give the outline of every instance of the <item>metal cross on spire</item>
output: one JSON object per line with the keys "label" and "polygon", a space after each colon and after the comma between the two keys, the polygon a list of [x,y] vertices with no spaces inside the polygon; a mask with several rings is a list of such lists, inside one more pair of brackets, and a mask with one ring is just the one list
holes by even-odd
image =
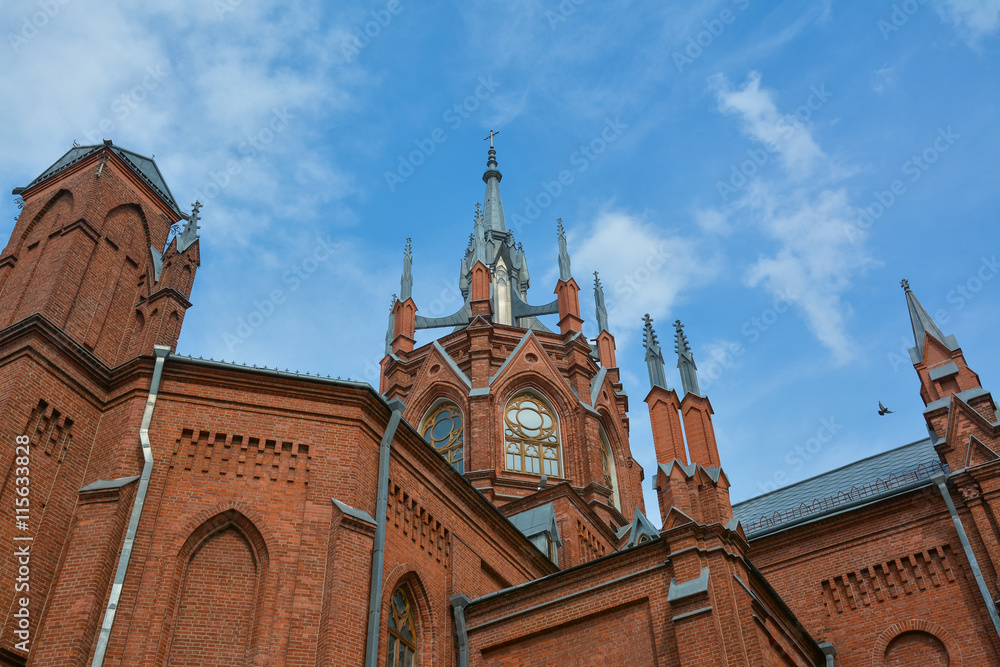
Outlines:
{"label": "metal cross on spire", "polygon": [[490,130],[490,133],[488,137],[484,138],[484,140],[489,140],[490,142],[490,149],[494,148],[493,141],[493,137],[498,134],[500,133],[500,131],[496,131]]}

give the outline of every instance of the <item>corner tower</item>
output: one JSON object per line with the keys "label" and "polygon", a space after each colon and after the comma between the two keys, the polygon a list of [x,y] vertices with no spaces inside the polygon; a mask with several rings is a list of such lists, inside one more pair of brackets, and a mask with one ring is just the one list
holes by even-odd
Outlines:
{"label": "corner tower", "polygon": [[945,335],[923,306],[910,288],[909,282],[905,279],[901,281],[911,322],[915,346],[908,351],[920,382],[920,395],[925,405],[924,416],[930,436],[941,459],[954,472],[1000,458],[1000,428],[997,424],[997,410],[991,393],[982,387],[979,376],[968,365],[955,336]]}
{"label": "corner tower", "polygon": [[[459,286],[464,302],[451,316],[423,317],[412,294],[412,248],[406,242],[399,300],[395,300],[387,334],[387,354],[382,363],[381,392],[388,398],[400,398],[408,405],[405,416],[448,461],[510,517],[552,506],[559,526],[573,527],[573,542],[550,536],[564,550],[560,565],[588,560],[617,548],[618,530],[628,526],[636,510],[642,509],[641,468],[632,458],[628,440],[627,401],[614,366],[614,342],[603,314],[600,336],[594,345],[582,336],[578,286],[571,273],[571,262],[562,220],[557,225],[559,279],[554,287],[555,299],[534,306],[529,296],[530,280],[525,250],[506,227],[499,187],[502,178],[492,140],[483,177],[486,189],[482,207],[477,203],[471,235],[459,265]],[[453,331],[424,346],[414,348],[415,331],[448,327]],[[549,314],[558,317],[558,331],[552,331],[539,319]],[[598,283],[595,295],[601,313],[603,294]]]}
{"label": "corner tower", "polygon": [[[106,141],[98,146],[75,146],[27,186],[13,190],[25,202],[9,242],[0,257],[0,330],[32,319],[61,331],[110,368],[138,355],[151,353],[154,344],[175,346],[199,263],[198,205],[190,216],[182,213],[154,161]],[[185,220],[184,230],[167,244],[173,225]]]}

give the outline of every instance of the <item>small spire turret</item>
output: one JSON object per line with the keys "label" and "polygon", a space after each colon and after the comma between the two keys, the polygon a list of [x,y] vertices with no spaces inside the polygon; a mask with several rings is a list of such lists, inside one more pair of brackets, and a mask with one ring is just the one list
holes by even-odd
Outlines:
{"label": "small spire turret", "polygon": [[408,237],[404,253],[403,270],[401,278],[400,298],[404,301],[412,297],[412,287],[413,283],[412,272],[412,239]]}
{"label": "small spire turret", "polygon": [[954,348],[947,339],[952,337],[946,337],[924,308],[910,288],[908,280],[902,279],[901,286],[904,290],[912,326],[915,344],[919,356],[923,356],[925,334],[929,334],[938,341],[950,349]]}
{"label": "small spire turret", "polygon": [[647,313],[643,318],[645,326],[643,337],[643,343],[646,349],[646,354],[645,359],[647,364],[651,388],[655,387],[668,388],[665,377],[664,360],[659,345],[657,337],[652,325],[652,319]]}
{"label": "small spire turret", "polygon": [[686,335],[683,330],[683,325],[679,319],[674,322],[675,328],[675,350],[678,355],[678,362],[677,366],[681,377],[683,394],[688,394],[701,395],[698,383],[697,374],[697,368]]}
{"label": "small spire turret", "polygon": [[192,213],[188,216],[182,231],[177,238],[177,246],[178,252],[183,252],[192,245],[200,238],[198,234],[200,217],[200,211],[202,204],[197,200],[192,205]]}
{"label": "small spire turret", "polygon": [[598,272],[594,271],[594,278],[595,281],[594,288],[598,332],[604,331],[608,331],[608,315],[605,303],[603,287],[600,281]]}
{"label": "small spire turret", "polygon": [[385,340],[385,354],[388,355],[392,353],[392,343],[395,336],[394,331],[394,324],[395,320],[394,313],[395,304],[397,300],[397,295],[393,293],[390,304],[387,330]]}
{"label": "small spire turret", "polygon": [[559,256],[558,260],[560,272],[560,280],[567,281],[571,279],[571,264],[568,252],[565,232],[561,218],[557,219],[557,231],[559,246]]}

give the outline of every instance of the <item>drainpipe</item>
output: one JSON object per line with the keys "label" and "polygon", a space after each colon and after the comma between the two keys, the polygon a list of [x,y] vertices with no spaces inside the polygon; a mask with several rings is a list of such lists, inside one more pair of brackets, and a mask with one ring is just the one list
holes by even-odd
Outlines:
{"label": "drainpipe", "polygon": [[153,464],[153,459],[149,437],[149,428],[158,393],[164,363],[171,350],[169,346],[156,345],[153,350],[156,357],[152,380],[141,423],[139,435],[144,462],[138,487],[110,595],[91,667],[102,667],[120,598],[147,492]]}
{"label": "drainpipe", "polygon": [[365,667],[377,667],[380,630],[381,602],[383,586],[384,557],[387,516],[387,504],[390,452],[391,444],[406,406],[400,399],[394,399],[388,403],[392,412],[380,445],[378,482],[376,508],[376,530],[372,554],[372,562]]}
{"label": "drainpipe", "polygon": [[470,604],[470,600],[463,594],[459,594],[452,597],[450,601],[453,608],[459,652],[459,663],[458,667],[469,667],[470,661],[470,654],[465,616],[465,608]]}
{"label": "drainpipe", "polygon": [[977,560],[967,535],[947,487],[947,477],[942,473],[933,477],[932,481],[936,483],[944,499],[959,536],[963,548],[993,624],[995,632],[1000,636],[1000,618]]}

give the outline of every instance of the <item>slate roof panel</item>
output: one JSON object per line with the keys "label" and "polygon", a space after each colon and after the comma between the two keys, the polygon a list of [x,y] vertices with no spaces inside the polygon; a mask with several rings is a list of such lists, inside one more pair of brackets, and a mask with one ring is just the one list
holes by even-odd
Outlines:
{"label": "slate roof panel", "polygon": [[[733,505],[734,516],[740,520],[749,534],[768,528],[764,526],[755,530],[747,528],[763,517],[773,517],[776,513],[786,513],[818,501],[831,500],[856,488],[860,489],[867,486],[865,498],[870,499],[893,492],[893,487],[874,491],[872,485],[878,480],[883,480],[920,470],[933,470],[940,465],[940,459],[933,446],[932,441],[928,438],[862,459],[836,469]],[[813,519],[842,509],[836,504],[831,504],[824,509],[807,513],[808,518]]]}

